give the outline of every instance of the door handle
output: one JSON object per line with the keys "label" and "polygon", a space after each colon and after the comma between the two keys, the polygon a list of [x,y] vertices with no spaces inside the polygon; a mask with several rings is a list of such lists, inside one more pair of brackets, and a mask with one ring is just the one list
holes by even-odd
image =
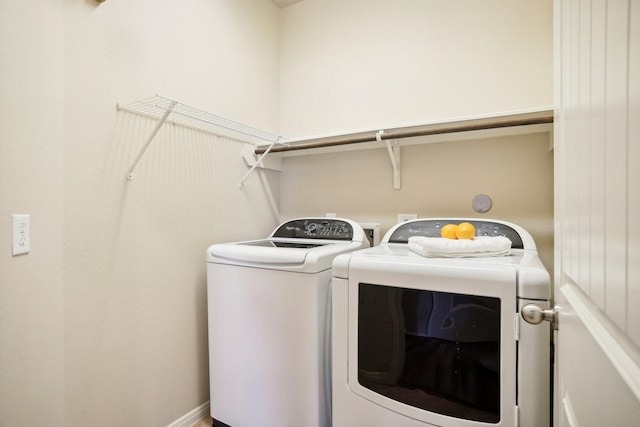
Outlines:
{"label": "door handle", "polygon": [[528,323],[536,325],[541,323],[544,321],[552,322],[551,323],[554,329],[558,330],[557,321],[557,311],[555,308],[547,310],[544,310],[538,306],[534,304],[528,304],[521,308],[520,312],[523,319]]}

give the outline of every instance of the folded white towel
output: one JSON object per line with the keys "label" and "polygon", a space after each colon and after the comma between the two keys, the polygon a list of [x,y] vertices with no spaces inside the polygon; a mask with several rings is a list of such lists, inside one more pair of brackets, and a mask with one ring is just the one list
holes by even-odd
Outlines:
{"label": "folded white towel", "polygon": [[408,243],[411,250],[425,257],[478,257],[505,256],[511,254],[511,241],[507,238],[503,236],[498,236],[492,237],[486,236],[476,237],[472,240],[463,239],[459,240],[435,237],[414,236],[409,238]]}

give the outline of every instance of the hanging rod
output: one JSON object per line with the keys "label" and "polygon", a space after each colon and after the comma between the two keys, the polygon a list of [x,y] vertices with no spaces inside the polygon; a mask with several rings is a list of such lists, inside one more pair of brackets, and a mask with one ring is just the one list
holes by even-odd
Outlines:
{"label": "hanging rod", "polygon": [[[308,149],[330,147],[384,140],[392,140],[415,137],[503,128],[553,123],[553,109],[478,118],[455,120],[450,121],[398,127],[384,128],[384,132],[378,136],[380,129],[344,134],[294,140],[290,140],[287,146],[274,147],[269,151],[273,153]],[[257,155],[265,152],[267,146],[258,146],[255,151]]]}
{"label": "hanging rod", "polygon": [[[287,145],[289,140],[278,135],[257,129],[252,127],[178,102],[168,98],[157,95],[149,98],[124,105],[117,104],[117,109],[157,119],[159,120],[146,142],[129,169],[127,175],[128,180],[133,180],[133,172],[141,158],[164,123],[170,123],[200,130],[210,133],[229,137],[246,142],[260,143],[267,140],[271,145],[280,144]],[[255,169],[255,165],[243,178],[240,187],[245,178]]]}

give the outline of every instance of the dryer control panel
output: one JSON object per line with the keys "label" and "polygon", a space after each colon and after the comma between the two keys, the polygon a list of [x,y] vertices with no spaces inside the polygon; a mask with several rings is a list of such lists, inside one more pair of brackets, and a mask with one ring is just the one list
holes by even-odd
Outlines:
{"label": "dryer control panel", "polygon": [[476,230],[476,236],[506,236],[512,243],[512,249],[524,249],[523,242],[518,232],[508,225],[497,222],[459,219],[453,220],[427,219],[429,220],[420,220],[408,221],[397,227],[393,232],[389,238],[389,243],[408,243],[408,239],[413,236],[436,237],[441,237],[441,228],[448,223],[459,223],[464,221],[472,223]]}
{"label": "dryer control panel", "polygon": [[329,240],[353,240],[353,228],[348,222],[336,219],[320,218],[306,218],[304,219],[292,220],[283,224],[273,233],[271,237],[278,238],[324,239]]}

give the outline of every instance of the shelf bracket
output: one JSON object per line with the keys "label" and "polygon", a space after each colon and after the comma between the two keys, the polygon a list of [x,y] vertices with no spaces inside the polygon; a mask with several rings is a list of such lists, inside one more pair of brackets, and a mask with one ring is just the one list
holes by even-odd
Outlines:
{"label": "shelf bracket", "polygon": [[159,121],[148,138],[145,144],[130,167],[127,174],[127,180],[133,180],[133,173],[139,161],[156,135],[171,113],[173,109],[177,103],[176,101],[172,101]]}
{"label": "shelf bracket", "polygon": [[258,166],[262,164],[263,159],[268,155],[271,150],[275,145],[275,144],[280,143],[280,138],[278,138],[278,140],[272,142],[269,146],[265,151],[256,161],[253,165],[245,174],[240,181],[238,186],[240,190],[244,189],[244,182],[248,177]]}
{"label": "shelf bracket", "polygon": [[270,150],[270,157],[262,159],[261,163],[257,163],[260,156],[255,153],[255,146],[247,144],[242,147],[242,157],[247,167],[251,167],[257,164],[257,168],[278,171],[278,172],[282,171],[282,160],[281,156],[274,156],[274,150]]}
{"label": "shelf bracket", "polygon": [[[386,147],[391,161],[393,172],[393,188],[397,190],[401,188],[400,183],[400,144],[398,140],[385,140]],[[384,134],[384,130],[381,130],[376,133],[376,139],[378,142],[382,142],[382,135]]]}

